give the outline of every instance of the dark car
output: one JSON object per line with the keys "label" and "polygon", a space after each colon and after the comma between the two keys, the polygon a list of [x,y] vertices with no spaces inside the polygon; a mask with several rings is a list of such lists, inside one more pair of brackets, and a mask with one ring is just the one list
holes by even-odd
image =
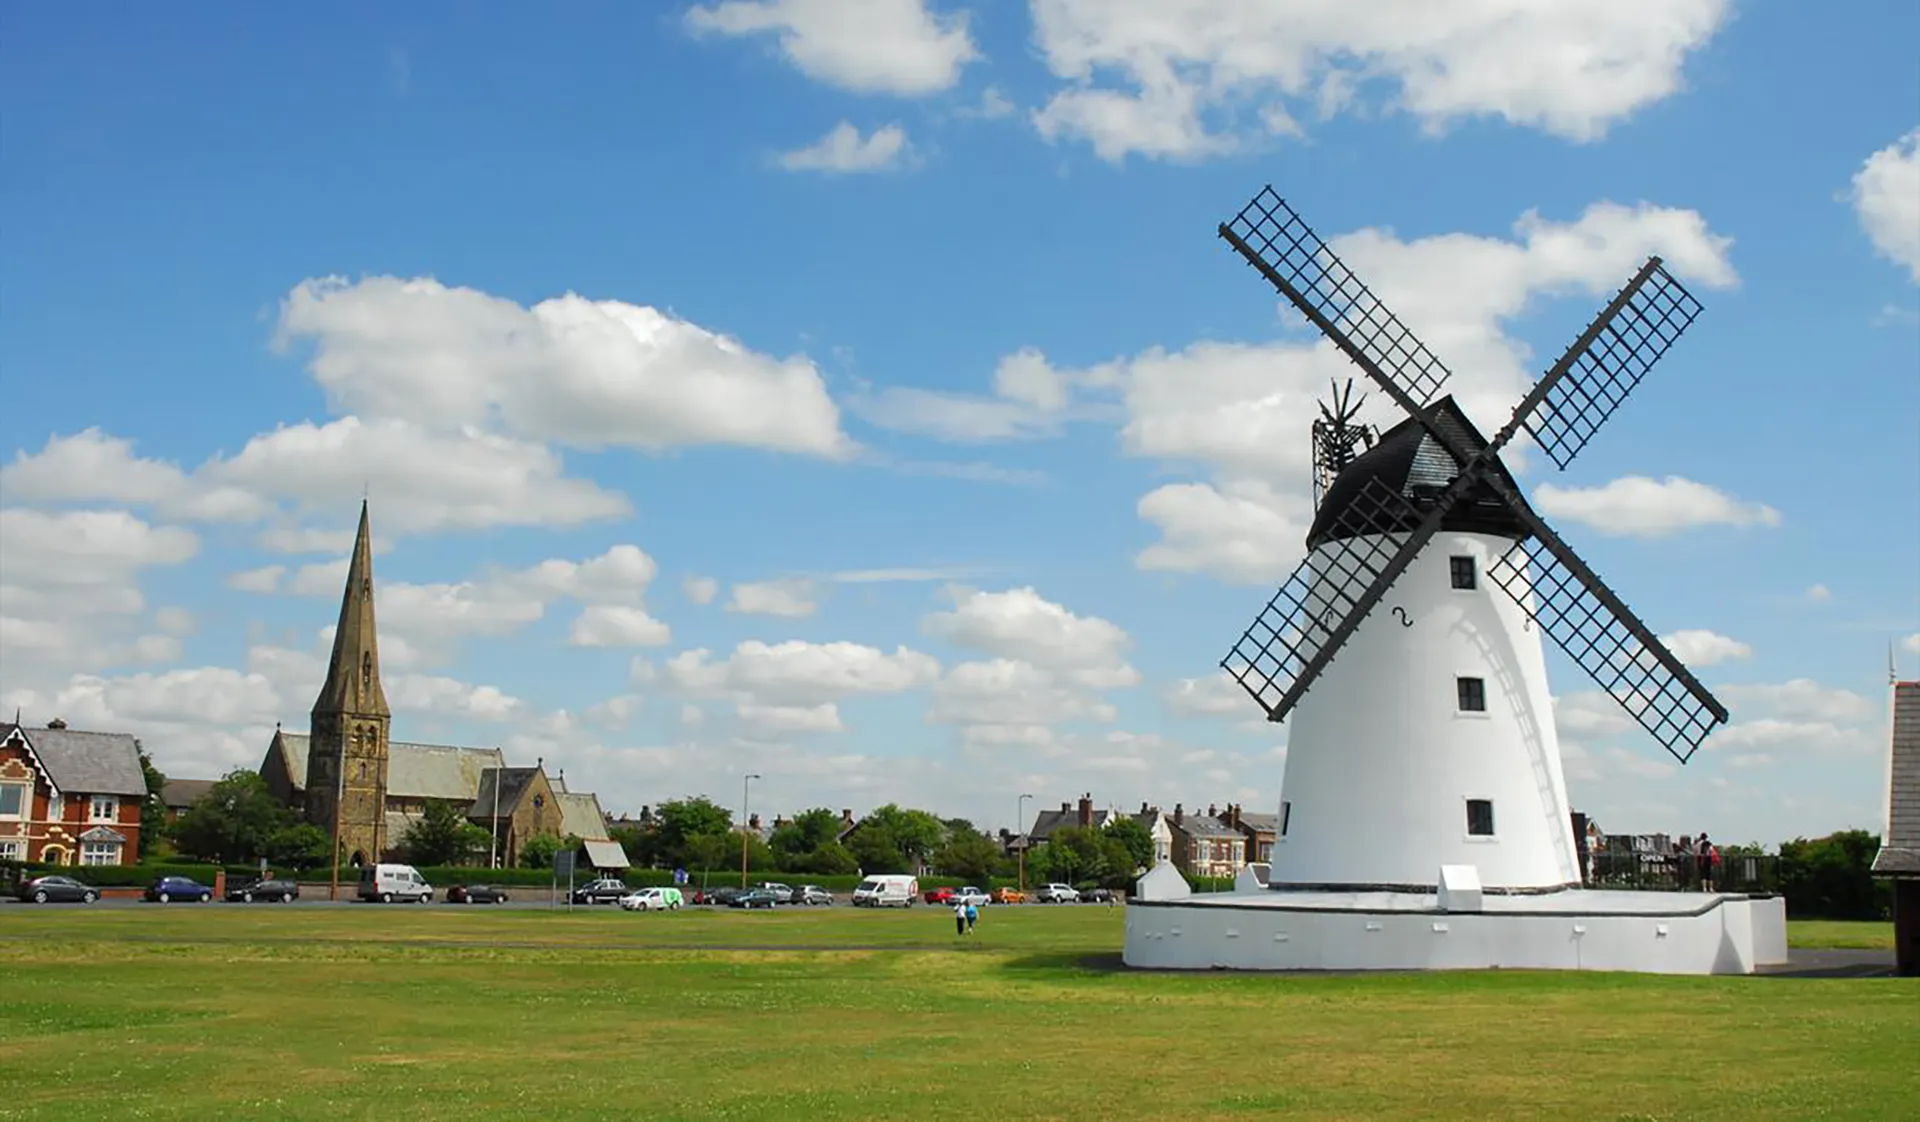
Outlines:
{"label": "dark car", "polygon": [[632,890],[621,881],[614,878],[601,878],[575,889],[572,895],[572,902],[578,904],[613,904]]}
{"label": "dark car", "polygon": [[728,905],[735,908],[760,908],[773,909],[780,900],[778,893],[761,887],[734,895]]}
{"label": "dark car", "polygon": [[730,904],[733,899],[745,890],[735,887],[716,887],[718,888],[696,890],[692,899],[695,904],[717,905],[724,906]]}
{"label": "dark car", "polygon": [[90,904],[98,899],[98,890],[69,877],[58,875],[47,875],[23,882],[15,892],[19,900],[42,904],[56,902],[77,902]]}
{"label": "dark car", "polygon": [[299,897],[298,883],[290,880],[269,878],[245,883],[227,889],[225,896],[226,902],[291,902]]}
{"label": "dark car", "polygon": [[449,889],[446,898],[447,903],[489,903],[502,904],[508,901],[508,894],[503,888],[481,884],[457,885]]}
{"label": "dark car", "polygon": [[162,876],[145,890],[144,896],[145,900],[165,904],[174,900],[208,902],[212,899],[213,894],[210,888],[184,876]]}

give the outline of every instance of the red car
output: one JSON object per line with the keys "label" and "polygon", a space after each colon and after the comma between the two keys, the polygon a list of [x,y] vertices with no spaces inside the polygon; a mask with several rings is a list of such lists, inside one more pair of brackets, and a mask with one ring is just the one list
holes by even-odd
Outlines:
{"label": "red car", "polygon": [[951,904],[956,891],[950,887],[941,887],[924,892],[924,898],[927,903],[936,905]]}

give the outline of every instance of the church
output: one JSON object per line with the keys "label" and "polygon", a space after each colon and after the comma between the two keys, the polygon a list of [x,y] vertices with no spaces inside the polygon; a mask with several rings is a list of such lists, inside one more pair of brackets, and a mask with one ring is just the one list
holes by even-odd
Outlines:
{"label": "church", "polygon": [[568,791],[563,773],[549,777],[541,759],[531,767],[509,767],[501,749],[422,744],[390,739],[392,717],[380,677],[368,505],[363,501],[325,681],[312,707],[306,736],[277,728],[259,770],[271,791],[334,839],[342,863],[360,865],[401,858],[407,833],[433,800],[456,802],[470,821],[488,831],[492,839],[487,864],[516,865],[526,841],[541,835],[578,837],[595,869],[620,870],[629,864],[619,845],[608,839],[605,816],[594,793]]}

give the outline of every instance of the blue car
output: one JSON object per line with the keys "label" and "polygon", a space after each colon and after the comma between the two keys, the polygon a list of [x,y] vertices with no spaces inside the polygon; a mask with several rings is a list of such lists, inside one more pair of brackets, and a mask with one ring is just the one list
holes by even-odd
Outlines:
{"label": "blue car", "polygon": [[212,889],[184,876],[162,876],[145,890],[144,899],[165,904],[174,900],[207,902],[212,899]]}

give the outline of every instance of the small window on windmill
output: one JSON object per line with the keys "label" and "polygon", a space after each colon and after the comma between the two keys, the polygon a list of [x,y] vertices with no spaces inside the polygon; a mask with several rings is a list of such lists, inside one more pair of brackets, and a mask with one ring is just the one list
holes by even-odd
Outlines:
{"label": "small window on windmill", "polygon": [[1476,677],[1460,677],[1456,679],[1458,709],[1463,712],[1485,712],[1487,707],[1484,680]]}
{"label": "small window on windmill", "polygon": [[1468,836],[1478,836],[1491,837],[1495,835],[1493,805],[1492,800],[1482,799],[1468,799],[1466,803],[1467,825]]}
{"label": "small window on windmill", "polygon": [[1470,556],[1454,556],[1450,558],[1451,587],[1456,590],[1474,590],[1477,586],[1476,567],[1474,558]]}
{"label": "small window on windmill", "polygon": [[1282,837],[1287,836],[1290,819],[1290,812],[1291,806],[1290,801],[1282,801],[1278,835]]}

